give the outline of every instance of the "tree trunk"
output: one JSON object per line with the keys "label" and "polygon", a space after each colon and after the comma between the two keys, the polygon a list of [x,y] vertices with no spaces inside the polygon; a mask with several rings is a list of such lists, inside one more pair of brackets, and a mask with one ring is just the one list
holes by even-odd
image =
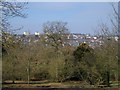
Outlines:
{"label": "tree trunk", "polygon": [[110,73],[111,72],[107,71],[107,85],[109,88],[110,84]]}
{"label": "tree trunk", "polygon": [[12,83],[14,84],[15,82],[13,79]]}

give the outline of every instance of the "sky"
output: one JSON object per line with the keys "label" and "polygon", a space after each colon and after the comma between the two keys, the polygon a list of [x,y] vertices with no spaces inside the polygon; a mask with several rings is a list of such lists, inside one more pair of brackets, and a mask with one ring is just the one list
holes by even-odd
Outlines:
{"label": "sky", "polygon": [[[97,31],[97,27],[103,22],[104,23],[108,23],[106,24],[110,25],[110,18],[113,14],[113,10],[111,4],[107,2],[29,2],[26,7],[28,8],[24,10],[23,9],[23,13],[27,14],[27,18],[22,18],[18,17],[12,18],[9,20],[14,29],[21,27],[24,27],[19,31],[16,32],[19,33],[23,33],[24,31],[28,31],[32,34],[33,34],[37,31],[41,33],[43,33],[43,24],[47,22],[48,21],[52,22],[53,21],[57,21],[68,22],[67,27],[71,33],[91,34],[93,34]],[[117,8],[117,3],[115,5]]]}

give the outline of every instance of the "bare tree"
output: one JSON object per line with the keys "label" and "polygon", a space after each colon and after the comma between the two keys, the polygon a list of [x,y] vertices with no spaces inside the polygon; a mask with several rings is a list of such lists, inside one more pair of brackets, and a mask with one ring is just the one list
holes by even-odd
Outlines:
{"label": "bare tree", "polygon": [[[13,33],[13,31],[17,31],[11,28],[11,24],[9,22],[9,18],[18,17],[20,17],[25,18],[26,16],[23,12],[22,14],[23,10],[24,8],[25,10],[25,4],[26,4],[28,3],[18,2],[8,2],[1,0],[0,1],[0,13],[1,11],[0,20],[1,20],[0,23],[0,29],[1,33],[0,35],[2,38],[0,41],[2,50],[3,52],[3,50],[8,52],[7,55],[9,55],[12,59],[10,60],[14,60],[10,62],[13,62],[16,58],[17,57],[15,53],[17,53],[14,51],[18,50],[15,48],[19,48],[20,48],[20,44],[19,43],[17,47],[16,46],[16,44],[19,42],[16,42],[16,38]],[[13,71],[14,69],[16,67],[13,67]],[[4,57],[4,54],[3,55]],[[14,83],[14,80],[13,81]]]}
{"label": "bare tree", "polygon": [[[104,37],[102,38],[103,42],[104,42],[102,46],[100,47],[102,51],[98,53],[102,53],[101,56],[102,58],[103,56],[104,62],[105,63],[103,63],[105,67],[106,71],[105,70],[106,77],[103,79],[106,79],[105,82],[107,85],[108,86],[110,86],[110,81],[111,77],[110,79],[113,70],[115,71],[114,74],[115,76],[117,76],[116,74],[118,73],[117,69],[118,70],[117,62],[119,61],[118,58],[118,54],[117,56],[118,50],[118,44],[119,40],[118,42],[119,36],[119,29],[118,25],[119,27],[119,22],[120,18],[119,14],[117,10],[118,8],[115,7],[114,3],[111,3],[112,8],[114,13],[113,12],[113,17],[110,18],[111,26],[112,27],[108,27],[110,26],[104,23],[103,22],[100,26],[100,36]],[[117,40],[114,39],[117,37]],[[101,58],[101,62],[102,64],[102,60]]]}
{"label": "bare tree", "polygon": [[1,16],[0,18],[2,22],[0,22],[0,26],[1,30],[5,32],[5,31],[9,30],[10,26],[10,23],[8,22],[8,18],[13,17],[17,17],[17,16],[25,18],[26,16],[26,14],[22,13],[23,11],[23,9],[27,8],[25,7],[27,3],[25,2],[26,3],[22,2],[9,2],[3,1],[1,0],[0,2]]}
{"label": "bare tree", "polygon": [[[10,24],[8,20],[10,18],[16,17],[20,17],[25,18],[26,16],[27,15],[21,12],[23,12],[23,8],[24,10],[27,3],[20,2],[22,3],[18,2],[9,2],[3,1],[1,0],[0,3],[0,8],[1,14],[0,18],[1,22],[0,23],[0,27],[2,38],[2,42],[3,44],[1,45],[5,44],[7,40],[6,39],[10,37],[12,35],[12,31],[13,32],[17,30],[12,29]],[[2,46],[4,47],[6,45]],[[20,27],[19,29],[21,29]]]}
{"label": "bare tree", "polygon": [[45,39],[46,37],[46,44],[47,44],[54,47],[57,51],[58,50],[64,45],[65,39],[67,39],[67,38],[66,34],[70,34],[69,33],[67,26],[66,27],[67,23],[65,22],[54,21],[52,22],[48,22],[43,25],[43,29],[46,36]]}

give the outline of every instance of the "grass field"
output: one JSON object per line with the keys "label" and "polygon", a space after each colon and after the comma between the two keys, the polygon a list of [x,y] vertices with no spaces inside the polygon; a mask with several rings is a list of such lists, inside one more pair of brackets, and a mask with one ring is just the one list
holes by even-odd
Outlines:
{"label": "grass field", "polygon": [[46,87],[59,88],[77,88],[75,87],[80,88],[104,88],[102,87],[109,88],[118,88],[118,82],[111,82],[111,87],[106,87],[102,85],[101,86],[99,85],[100,86],[96,85],[89,85],[88,83],[81,81],[74,81],[64,82],[60,83],[59,81],[59,83],[53,82],[47,81],[49,80],[46,80],[42,81],[30,81],[30,84],[27,83],[27,81],[15,81],[15,84],[12,83],[12,81],[5,81],[5,83],[1,86],[4,88],[29,88],[27,87],[33,88],[40,87],[38,88],[42,87]]}

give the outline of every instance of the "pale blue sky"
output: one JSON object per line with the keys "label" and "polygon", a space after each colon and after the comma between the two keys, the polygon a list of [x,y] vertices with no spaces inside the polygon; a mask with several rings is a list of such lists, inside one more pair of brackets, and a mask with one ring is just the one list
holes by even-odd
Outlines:
{"label": "pale blue sky", "polygon": [[[16,18],[11,18],[10,21],[12,24],[13,28],[17,28],[23,26],[23,29],[17,32],[19,33],[23,33],[25,31],[30,31],[30,33],[35,33],[33,32],[37,31],[41,33],[42,33],[43,26],[42,28],[43,23],[47,22],[48,21],[61,21],[66,22],[69,24],[67,25],[70,32],[75,33],[89,33],[94,34],[94,32],[98,25],[99,24],[102,22],[108,23],[110,26],[109,21],[110,23],[109,17],[112,16],[113,12],[112,7],[110,4],[110,3],[105,2],[101,3],[96,2],[84,2],[86,3],[80,2],[75,2],[77,3],[69,2],[60,2],[56,3],[52,2],[29,2],[25,11],[23,12],[28,14],[27,18],[22,18],[14,17]],[[117,8],[117,3],[116,6]]]}

